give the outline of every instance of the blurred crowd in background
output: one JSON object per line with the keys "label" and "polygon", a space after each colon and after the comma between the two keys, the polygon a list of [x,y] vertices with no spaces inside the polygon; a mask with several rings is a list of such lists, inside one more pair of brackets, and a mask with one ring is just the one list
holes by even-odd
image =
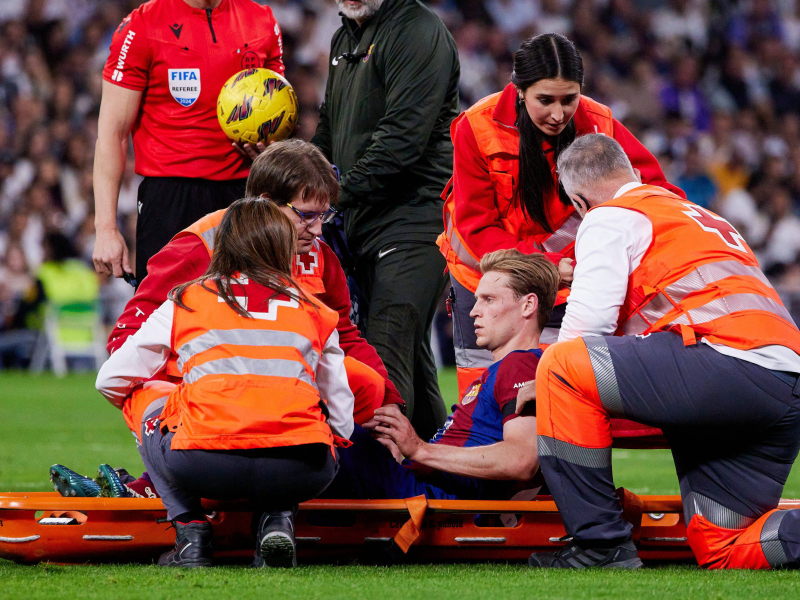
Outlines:
{"label": "blurred crowd in background", "polygon": [[[703,1],[699,0],[427,0],[427,4],[445,22],[457,42],[461,64],[461,101],[463,109],[508,84],[513,54],[522,40],[539,33],[558,32],[571,38],[582,53],[586,75],[584,93],[605,104],[657,156],[669,180],[683,188],[692,201],[715,210],[739,228],[797,319],[800,305],[800,0]],[[135,0],[0,0],[0,333],[36,327],[49,283],[41,279],[49,264],[69,261],[73,280],[83,264],[89,271],[94,240],[92,166],[104,65],[112,33],[126,15],[143,2]],[[311,139],[326,81],[330,38],[341,22],[334,0],[257,0],[271,7],[283,31],[286,74],[301,102],[300,137]],[[119,203],[120,225],[133,251],[137,182],[131,152]],[[103,322],[111,326],[133,290],[121,280],[101,280],[98,290]],[[447,336],[446,319],[440,319],[439,336]]]}

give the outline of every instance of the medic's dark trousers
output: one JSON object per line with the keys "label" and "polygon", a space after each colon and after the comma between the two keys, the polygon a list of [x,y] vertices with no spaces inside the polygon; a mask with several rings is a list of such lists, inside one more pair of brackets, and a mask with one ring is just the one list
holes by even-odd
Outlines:
{"label": "medic's dark trousers", "polygon": [[643,337],[590,337],[557,344],[546,351],[537,370],[538,449],[542,470],[569,534],[589,546],[629,538],[632,526],[624,520],[612,480],[610,417],[623,417],[662,429],[670,443],[680,484],[689,543],[700,565],[709,568],[772,568],[798,565],[800,558],[800,510],[775,511],[800,445],[800,389],[795,376],[769,370],[722,354],[703,343],[685,347],[680,336],[665,332]]}

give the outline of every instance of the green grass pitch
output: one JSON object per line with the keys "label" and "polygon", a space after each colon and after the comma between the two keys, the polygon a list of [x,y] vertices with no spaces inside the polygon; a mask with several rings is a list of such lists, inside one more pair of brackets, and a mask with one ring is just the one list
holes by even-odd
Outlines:
{"label": "green grass pitch", "polygon": [[[597,571],[574,573],[535,572],[520,564],[407,565],[381,568],[356,564],[303,566],[293,571],[254,570],[240,567],[223,567],[197,571],[176,571],[141,565],[87,566],[20,566],[0,559],[0,600],[80,598],[194,599],[308,598],[357,600],[362,598],[407,599],[523,598],[530,600],[553,598],[673,598],[677,599],[778,598],[800,598],[800,576],[795,572],[704,572],[690,565],[650,568],[630,573]],[[136,473],[142,468],[135,446],[119,412],[108,404],[93,390],[93,375],[72,375],[60,380],[48,375],[33,377],[23,373],[0,373],[0,490],[49,491],[48,467],[56,461],[91,475],[102,462],[125,467]],[[615,482],[641,494],[674,494],[679,491],[669,452],[620,450],[614,453]],[[443,371],[439,380],[447,403],[453,404],[456,394],[455,372]],[[794,469],[783,496],[800,498],[800,468]]]}

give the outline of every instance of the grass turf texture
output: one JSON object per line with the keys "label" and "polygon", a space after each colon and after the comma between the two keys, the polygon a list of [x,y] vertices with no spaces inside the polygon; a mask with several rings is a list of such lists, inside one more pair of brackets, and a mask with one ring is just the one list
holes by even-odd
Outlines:
{"label": "grass turf texture", "polygon": [[[574,573],[536,572],[517,564],[408,565],[391,567],[313,565],[291,571],[257,570],[233,567],[180,572],[138,565],[68,566],[49,565],[21,566],[0,559],[0,599],[115,598],[135,597],[151,600],[189,595],[193,598],[262,598],[268,595],[283,598],[440,598],[598,598],[800,598],[800,575],[796,572],[705,572],[691,566],[649,568],[632,573],[598,571]],[[48,375],[33,377],[23,373],[0,373],[0,490],[49,491],[48,467],[56,461],[91,476],[102,462],[125,467],[135,474],[141,470],[141,461],[119,412],[108,404],[93,390],[93,375],[72,375],[60,380]],[[614,451],[615,482],[641,494],[678,494],[678,486],[669,451]],[[442,392],[449,405],[456,401],[455,371],[444,371],[440,376]],[[793,470],[783,496],[800,498],[800,468]]]}

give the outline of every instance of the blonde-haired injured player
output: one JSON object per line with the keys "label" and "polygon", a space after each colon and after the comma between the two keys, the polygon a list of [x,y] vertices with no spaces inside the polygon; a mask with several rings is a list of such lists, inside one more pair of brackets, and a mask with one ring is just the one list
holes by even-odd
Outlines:
{"label": "blonde-haired injured player", "polygon": [[540,356],[539,336],[551,313],[560,279],[556,266],[541,255],[525,255],[516,250],[503,250],[486,255],[481,262],[482,278],[476,292],[476,303],[472,312],[479,344],[492,352],[496,362],[470,387],[441,430],[427,443],[417,436],[409,420],[394,407],[385,406],[375,411],[375,418],[353,432],[353,447],[340,449],[340,471],[323,496],[345,498],[404,498],[419,495],[437,499],[509,499],[521,482],[529,482],[539,469],[536,451],[536,417],[532,414],[515,414],[517,391],[524,383],[534,379]]}

